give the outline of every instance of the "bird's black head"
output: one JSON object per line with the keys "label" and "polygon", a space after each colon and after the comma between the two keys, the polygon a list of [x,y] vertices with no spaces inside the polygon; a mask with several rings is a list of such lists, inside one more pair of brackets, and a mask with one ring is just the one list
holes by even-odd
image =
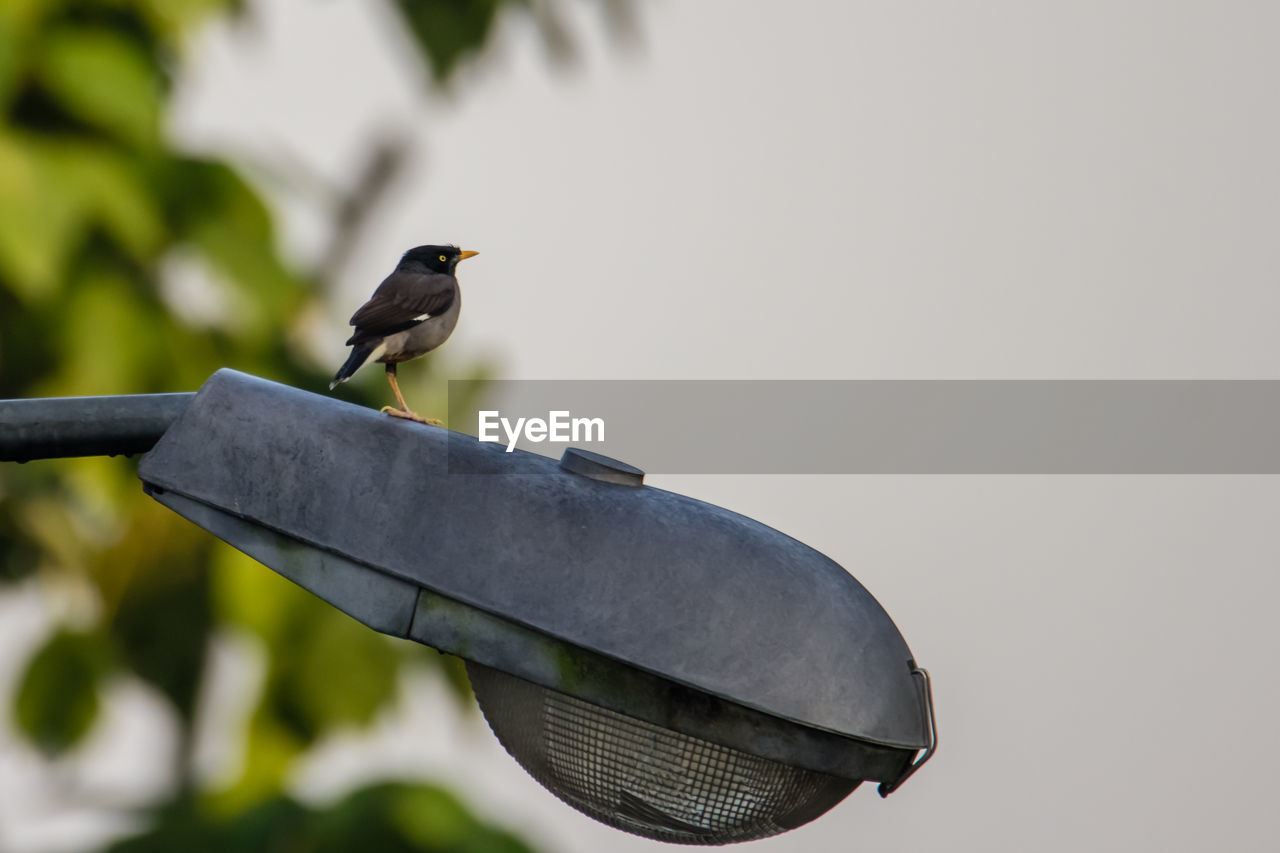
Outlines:
{"label": "bird's black head", "polygon": [[396,269],[410,271],[427,271],[439,273],[453,274],[457,263],[461,260],[475,255],[477,252],[460,250],[458,247],[450,245],[425,245],[410,249],[402,257]]}

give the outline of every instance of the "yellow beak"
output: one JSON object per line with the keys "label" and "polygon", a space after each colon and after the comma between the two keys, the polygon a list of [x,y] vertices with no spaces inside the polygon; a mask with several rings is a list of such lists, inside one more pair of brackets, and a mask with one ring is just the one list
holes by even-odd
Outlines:
{"label": "yellow beak", "polygon": [[462,251],[459,256],[459,260],[461,260],[469,258],[479,254],[477,251]]}

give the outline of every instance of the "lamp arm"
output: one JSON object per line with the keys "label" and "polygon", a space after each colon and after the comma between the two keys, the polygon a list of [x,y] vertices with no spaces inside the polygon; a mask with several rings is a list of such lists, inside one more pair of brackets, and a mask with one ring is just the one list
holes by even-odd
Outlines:
{"label": "lamp arm", "polygon": [[194,392],[152,394],[0,400],[0,462],[101,455],[130,455],[148,451],[195,397]]}

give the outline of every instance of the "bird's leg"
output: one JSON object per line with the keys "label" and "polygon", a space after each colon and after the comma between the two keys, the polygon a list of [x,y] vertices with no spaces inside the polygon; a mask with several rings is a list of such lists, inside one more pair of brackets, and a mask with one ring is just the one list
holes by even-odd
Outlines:
{"label": "bird's leg", "polygon": [[410,420],[430,425],[438,426],[442,424],[439,419],[422,417],[409,409],[399,388],[396,376],[396,364],[388,362],[385,366],[387,379],[399,404],[399,409],[389,406],[382,407],[381,411],[391,416]]}
{"label": "bird's leg", "polygon": [[[395,363],[386,363],[385,368],[387,379],[392,390],[396,398],[402,412],[409,412],[409,409],[398,386],[397,377],[397,367]],[[392,407],[386,407],[383,411],[389,411]]]}

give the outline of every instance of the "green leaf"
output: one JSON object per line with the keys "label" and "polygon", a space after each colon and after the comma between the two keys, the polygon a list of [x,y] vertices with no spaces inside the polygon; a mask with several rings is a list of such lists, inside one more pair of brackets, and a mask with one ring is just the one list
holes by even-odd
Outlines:
{"label": "green leaf", "polygon": [[104,145],[72,143],[50,146],[48,152],[50,164],[61,176],[64,184],[73,184],[77,193],[82,196],[88,211],[119,244],[138,261],[145,263],[159,250],[165,229],[156,199],[136,167],[127,158]]}
{"label": "green leaf", "polygon": [[25,16],[21,17],[6,5],[0,4],[0,107],[7,107],[17,82],[24,59],[24,46],[29,26],[24,26]]}
{"label": "green leaf", "polygon": [[438,851],[453,853],[529,853],[529,847],[504,830],[485,823],[472,814],[457,797],[445,789],[434,785],[385,783],[354,791],[323,815],[320,853],[337,853],[358,846],[372,827],[377,834],[379,850]]}
{"label": "green leaf", "polygon": [[391,641],[325,603],[323,617],[318,619],[305,647],[294,652],[294,687],[302,701],[310,705],[316,726],[322,730],[348,725],[367,725],[380,708],[393,700],[397,692],[398,659]]}
{"label": "green leaf", "polygon": [[87,208],[85,197],[50,166],[47,146],[34,139],[0,132],[0,275],[7,279],[18,296],[28,302],[46,298],[57,289],[68,265],[69,255],[81,231]]}
{"label": "green leaf", "polygon": [[450,792],[432,785],[380,784],[356,790],[325,810],[310,809],[285,796],[274,796],[233,814],[201,807],[200,801],[181,800],[158,813],[154,824],[138,836],[114,843],[108,853],[218,853],[229,850],[268,853],[345,853],[354,849],[385,853],[530,853],[531,848],[504,830],[479,821]]}
{"label": "green leaf", "polygon": [[243,340],[260,344],[277,340],[293,316],[304,292],[301,282],[286,269],[276,249],[270,214],[263,202],[235,171],[223,165],[192,159],[180,161],[168,172],[168,194],[178,237],[197,247],[211,268],[222,277],[230,289],[237,320],[235,332]]}
{"label": "green leaf", "polygon": [[454,848],[476,829],[475,822],[456,799],[435,788],[415,787],[394,792],[388,811],[394,825],[420,848],[433,850]]}
{"label": "green leaf", "polygon": [[[200,680],[204,672],[207,646],[212,627],[212,619],[208,577],[204,561],[195,555],[167,552],[162,543],[153,543],[154,561],[135,567],[137,571],[112,620],[112,630],[131,669],[169,698],[188,725],[193,718]],[[186,558],[183,563],[173,562],[178,557]],[[139,554],[137,559],[144,560],[150,556]]]}
{"label": "green leaf", "polygon": [[283,641],[289,629],[287,621],[292,601],[311,595],[294,584],[231,546],[219,545],[214,549],[211,581],[215,608],[223,620],[254,632],[269,646]]}
{"label": "green leaf", "polygon": [[0,584],[22,580],[35,572],[39,566],[40,552],[34,543],[17,526],[13,511],[12,501],[0,497]]}
{"label": "green leaf", "polygon": [[389,640],[308,593],[305,597],[292,601],[288,632],[270,649],[272,657],[263,699],[264,709],[305,743],[339,727],[367,725],[381,707],[397,694],[399,657]]}
{"label": "green leaf", "polygon": [[[245,761],[240,777],[229,787],[208,797],[211,807],[223,814],[241,811],[272,796],[278,795],[284,786],[289,769],[306,744],[277,720],[267,708],[261,706],[250,720],[243,745]],[[256,849],[251,847],[234,849]]]}
{"label": "green leaf", "polygon": [[15,715],[19,730],[46,754],[58,755],[79,742],[90,729],[98,713],[100,683],[107,669],[107,659],[102,638],[94,635],[64,631],[55,634],[31,660],[21,681],[15,700]]}
{"label": "green leaf", "polygon": [[314,844],[308,842],[308,822],[312,817],[305,807],[288,798],[276,797],[260,804],[248,811],[228,819],[210,813],[200,802],[188,799],[181,800],[155,814],[153,823],[139,835],[116,842],[106,849],[111,853],[223,853],[227,851],[253,851],[257,853],[302,853],[316,850]]}
{"label": "green leaf", "polygon": [[417,39],[427,61],[433,78],[438,83],[445,83],[466,56],[478,53],[490,35],[499,7],[510,0],[396,0],[396,5],[404,17],[412,35]]}
{"label": "green leaf", "polygon": [[147,377],[154,364],[161,364],[169,355],[161,350],[153,323],[157,319],[130,279],[109,267],[87,265],[85,271],[71,280],[68,294],[64,294],[60,325],[50,332],[58,340],[59,370],[55,378],[60,394],[93,395],[145,391]]}
{"label": "green leaf", "polygon": [[49,35],[44,43],[38,71],[45,86],[71,114],[130,143],[149,148],[158,141],[162,91],[158,70],[136,43],[119,33],[100,28],[66,28]]}
{"label": "green leaf", "polygon": [[213,577],[215,608],[221,617],[249,629],[262,638],[268,657],[268,669],[261,698],[249,725],[246,760],[240,779],[219,797],[224,807],[240,807],[280,790],[289,765],[298,752],[326,733],[340,727],[365,725],[397,694],[399,669],[403,658],[392,642],[275,573],[228,547],[217,547]]}

